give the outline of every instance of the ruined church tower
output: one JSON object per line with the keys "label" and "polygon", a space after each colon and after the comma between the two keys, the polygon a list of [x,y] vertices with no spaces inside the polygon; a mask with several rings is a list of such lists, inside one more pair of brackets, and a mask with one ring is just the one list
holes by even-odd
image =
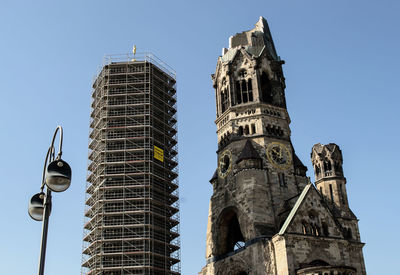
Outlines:
{"label": "ruined church tower", "polygon": [[312,184],[306,176],[307,169],[296,155],[291,141],[290,120],[286,105],[285,90],[285,80],[282,69],[284,63],[277,54],[267,22],[262,16],[253,29],[232,36],[229,41],[229,49],[224,49],[217,62],[216,72],[212,76],[216,97],[218,148],[218,166],[210,182],[213,188],[209,211],[206,246],[206,264],[199,274],[206,275],[263,275],[362,275],[366,274],[363,257],[357,218],[350,209],[346,191],[346,182],[342,167],[342,152],[336,144],[323,145],[317,144],[313,147],[311,156],[315,174],[315,184]]}

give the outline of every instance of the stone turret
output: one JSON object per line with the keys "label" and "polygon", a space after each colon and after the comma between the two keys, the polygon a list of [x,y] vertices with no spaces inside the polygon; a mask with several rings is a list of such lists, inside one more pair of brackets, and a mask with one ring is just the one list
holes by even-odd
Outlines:
{"label": "stone turret", "polygon": [[338,145],[331,143],[324,145],[318,143],[313,146],[311,156],[315,177],[315,183],[318,189],[323,196],[334,203],[338,207],[344,209],[348,209],[348,201],[346,189],[346,179],[344,176],[342,166],[343,162],[342,153]]}

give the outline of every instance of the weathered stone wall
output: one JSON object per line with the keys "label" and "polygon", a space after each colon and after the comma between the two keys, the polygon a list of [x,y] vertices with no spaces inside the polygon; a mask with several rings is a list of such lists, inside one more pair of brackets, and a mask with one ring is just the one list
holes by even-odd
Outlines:
{"label": "weathered stone wall", "polygon": [[273,275],[280,274],[276,272],[275,263],[273,257],[273,247],[271,241],[264,240],[249,246],[238,252],[233,252],[231,256],[228,257],[215,262],[212,262],[206,265],[199,274],[204,275],[233,275],[240,274],[240,272],[247,272],[244,274],[260,275],[264,274]]}
{"label": "weathered stone wall", "polygon": [[[281,250],[276,250],[277,254],[276,253],[277,263],[279,258],[288,258],[288,266],[278,266],[278,271],[280,267],[284,271],[287,267],[290,273],[281,273],[284,274],[291,274],[295,275],[297,270],[301,268],[301,264],[306,264],[314,261],[321,260],[327,263],[331,266],[346,266],[355,268],[358,271],[354,274],[361,275],[366,275],[362,251],[362,244],[341,239],[325,237],[321,237],[317,238],[312,236],[308,236],[293,234],[286,234],[284,237],[286,250],[280,246]],[[278,239],[283,237],[279,236]]]}

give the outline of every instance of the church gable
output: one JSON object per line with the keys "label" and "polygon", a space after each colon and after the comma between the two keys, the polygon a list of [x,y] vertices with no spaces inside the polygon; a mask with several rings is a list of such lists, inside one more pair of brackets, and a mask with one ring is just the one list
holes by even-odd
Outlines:
{"label": "church gable", "polygon": [[343,237],[340,229],[330,210],[326,206],[314,186],[310,182],[304,189],[290,213],[279,233],[281,235],[288,233],[302,234],[307,235],[325,237],[336,237],[341,238]]}
{"label": "church gable", "polygon": [[242,49],[238,49],[236,53],[232,58],[232,60],[230,61],[234,68],[236,73],[241,70],[244,69],[249,69],[254,66],[254,64],[255,60],[249,54],[245,49],[241,48]]}

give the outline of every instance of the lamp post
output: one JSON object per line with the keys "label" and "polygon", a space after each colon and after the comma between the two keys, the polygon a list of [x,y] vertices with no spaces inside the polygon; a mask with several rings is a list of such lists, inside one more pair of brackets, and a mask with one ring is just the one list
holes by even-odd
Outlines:
{"label": "lamp post", "polygon": [[[62,153],[63,131],[62,126],[57,126],[56,130],[55,130],[51,144],[47,152],[44,164],[43,170],[41,188],[40,186],[41,191],[32,197],[29,203],[28,212],[31,218],[38,221],[43,221],[42,228],[42,236],[40,254],[38,275],[44,275],[44,270],[45,260],[47,240],[48,226],[52,203],[52,191],[57,192],[64,192],[70,185],[72,172],[68,163],[61,159]],[[60,133],[59,148],[57,156],[55,156],[55,150],[54,143],[58,132]]]}

